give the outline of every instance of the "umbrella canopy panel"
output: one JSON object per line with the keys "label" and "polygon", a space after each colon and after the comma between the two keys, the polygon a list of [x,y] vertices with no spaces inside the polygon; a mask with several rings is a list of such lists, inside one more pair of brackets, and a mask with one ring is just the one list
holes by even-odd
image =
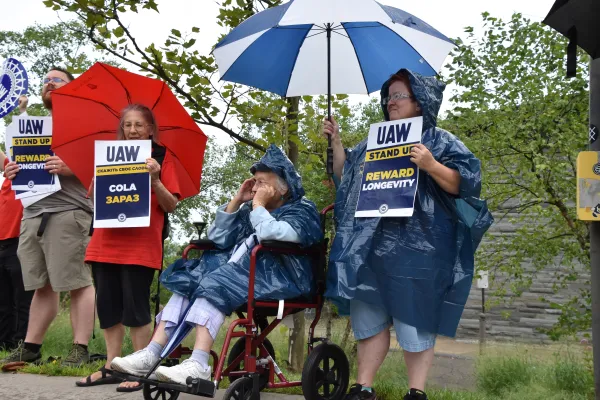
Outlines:
{"label": "umbrella canopy panel", "polygon": [[407,68],[425,75],[434,75],[441,67],[448,53],[454,46],[453,42],[423,21],[401,10],[380,4],[372,0],[292,0],[286,4],[266,10],[251,17],[238,26],[216,46],[214,53],[223,80],[235,82],[273,92],[285,97],[327,93],[327,27],[331,28],[331,93],[366,94],[379,90],[383,82],[401,67]]}
{"label": "umbrella canopy panel", "polygon": [[160,143],[168,149],[176,159],[178,176],[183,198],[199,193],[203,159],[207,138],[164,82],[132,73],[101,63],[97,63],[77,79],[52,93],[53,111],[53,149],[73,171],[84,185],[89,185],[93,177],[94,144],[95,140],[115,140],[122,110],[129,105],[138,103],[149,107],[153,112],[158,126]]}

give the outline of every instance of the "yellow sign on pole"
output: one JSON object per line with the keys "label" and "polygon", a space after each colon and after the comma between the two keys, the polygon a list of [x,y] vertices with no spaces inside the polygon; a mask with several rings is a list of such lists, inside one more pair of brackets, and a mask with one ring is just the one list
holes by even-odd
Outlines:
{"label": "yellow sign on pole", "polygon": [[578,219],[589,221],[600,221],[600,152],[592,151],[585,151],[579,153],[577,160],[577,211]]}

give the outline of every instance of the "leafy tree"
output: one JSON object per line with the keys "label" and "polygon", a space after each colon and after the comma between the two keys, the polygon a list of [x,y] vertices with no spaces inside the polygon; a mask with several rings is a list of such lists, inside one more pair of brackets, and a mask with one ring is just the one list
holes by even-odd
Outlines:
{"label": "leafy tree", "polygon": [[98,53],[94,53],[94,59],[89,58],[90,43],[85,35],[79,32],[82,28],[80,24],[74,21],[47,25],[36,24],[25,28],[22,32],[12,31],[0,31],[0,58],[14,57],[22,62],[27,69],[29,75],[30,87],[29,92],[36,95],[41,93],[42,84],[41,79],[52,66],[64,66],[75,74],[83,72],[100,59]]}
{"label": "leafy tree", "polygon": [[[484,33],[477,36],[472,28],[467,28],[465,41],[459,41],[447,79],[459,87],[451,96],[452,109],[441,125],[460,136],[471,150],[481,159],[484,171],[483,197],[487,199],[499,222],[509,222],[518,226],[517,234],[496,236],[487,242],[478,260],[478,267],[489,270],[496,279],[497,294],[511,293],[517,296],[532,284],[536,272],[550,266],[567,265],[570,271],[556,275],[556,290],[577,278],[582,270],[589,268],[589,242],[587,225],[576,218],[575,202],[576,192],[576,158],[579,151],[587,149],[588,75],[587,56],[580,55],[577,78],[567,80],[565,68],[565,40],[550,28],[515,13],[508,22],[483,13]],[[567,304],[551,304],[563,311],[558,324],[549,332],[554,338],[589,328],[590,295],[587,288],[575,294]]]}

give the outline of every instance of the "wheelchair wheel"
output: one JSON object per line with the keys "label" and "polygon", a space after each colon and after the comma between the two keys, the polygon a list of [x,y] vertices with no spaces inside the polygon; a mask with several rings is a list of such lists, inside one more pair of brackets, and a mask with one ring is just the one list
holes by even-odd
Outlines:
{"label": "wheelchair wheel", "polygon": [[[252,396],[252,379],[248,377],[242,377],[235,380],[228,388],[225,392],[223,396],[222,400],[250,400]],[[259,397],[257,400],[261,397],[259,392]]]}
{"label": "wheelchair wheel", "polygon": [[306,400],[340,400],[345,396],[349,381],[349,362],[344,352],[339,346],[329,343],[323,343],[313,349],[306,361],[302,373],[302,387],[304,396]]}
{"label": "wheelchair wheel", "polygon": [[173,390],[161,388],[155,385],[145,383],[143,387],[143,392],[144,400],[174,400],[178,399],[180,392]]}
{"label": "wheelchair wheel", "polygon": [[[245,337],[240,337],[231,348],[227,360],[227,366],[231,365],[236,358],[241,354],[245,353]],[[269,367],[264,367],[264,373],[262,373],[259,380],[260,384],[260,390],[262,390],[267,386],[269,377]],[[276,360],[274,347],[268,339],[265,339],[263,343],[265,347],[273,359]],[[239,365],[234,371],[238,371],[243,369],[244,362],[242,361]],[[240,377],[228,377],[230,382],[232,383]],[[256,353],[257,357],[259,353],[258,348]]]}

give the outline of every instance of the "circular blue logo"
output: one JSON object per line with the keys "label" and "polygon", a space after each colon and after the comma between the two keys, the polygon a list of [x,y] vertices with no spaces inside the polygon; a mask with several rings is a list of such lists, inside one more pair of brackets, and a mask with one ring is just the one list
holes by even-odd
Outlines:
{"label": "circular blue logo", "polygon": [[26,71],[23,65],[18,61],[12,58],[10,58],[5,61],[2,69],[0,73],[0,118],[8,114],[18,106],[18,100],[21,95],[26,95],[28,88],[28,79]]}
{"label": "circular blue logo", "polygon": [[118,215],[117,220],[120,222],[125,222],[126,220],[127,219],[125,214],[123,213],[122,213]]}

